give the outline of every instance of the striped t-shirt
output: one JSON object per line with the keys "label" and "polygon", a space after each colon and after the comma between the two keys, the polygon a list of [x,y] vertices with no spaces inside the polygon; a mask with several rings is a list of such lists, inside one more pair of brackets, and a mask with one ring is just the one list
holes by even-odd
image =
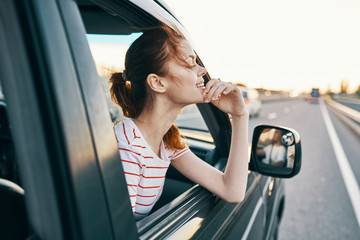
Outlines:
{"label": "striped t-shirt", "polygon": [[145,216],[148,215],[154,205],[161,195],[164,186],[165,176],[171,160],[178,158],[189,150],[189,148],[185,148],[181,150],[172,150],[162,142],[160,151],[161,155],[161,158],[156,155],[149,146],[141,134],[139,130],[131,118],[127,118],[125,117],[123,122],[118,123],[114,125],[114,129],[118,145],[120,155],[124,171],[128,189],[133,212],[136,220],[139,220]]}

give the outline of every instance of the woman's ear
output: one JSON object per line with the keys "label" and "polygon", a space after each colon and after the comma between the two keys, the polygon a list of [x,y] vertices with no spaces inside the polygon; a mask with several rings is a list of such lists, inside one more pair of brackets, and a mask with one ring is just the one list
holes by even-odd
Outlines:
{"label": "woman's ear", "polygon": [[164,78],[162,78],[155,74],[149,74],[147,77],[147,82],[149,87],[154,91],[160,93],[164,93],[166,89],[166,82]]}

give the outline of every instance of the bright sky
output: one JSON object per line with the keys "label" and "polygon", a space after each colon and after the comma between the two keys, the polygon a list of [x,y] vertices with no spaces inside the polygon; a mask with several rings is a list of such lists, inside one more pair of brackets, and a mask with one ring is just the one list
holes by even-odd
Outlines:
{"label": "bright sky", "polygon": [[208,69],[212,77],[219,77],[226,81],[241,82],[250,87],[261,87],[273,89],[308,91],[313,87],[318,87],[325,92],[330,86],[333,91],[339,91],[341,79],[346,79],[349,84],[349,90],[354,91],[360,84],[360,0],[303,0],[299,1],[285,0],[254,0],[250,1],[238,0],[165,0],[175,14],[191,35],[195,49]]}

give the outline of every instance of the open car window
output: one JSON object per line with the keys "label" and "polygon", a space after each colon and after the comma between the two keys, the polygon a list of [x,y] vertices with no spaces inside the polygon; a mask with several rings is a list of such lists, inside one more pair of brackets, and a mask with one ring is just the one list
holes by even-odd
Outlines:
{"label": "open car window", "polygon": [[[142,32],[130,32],[111,34],[99,34],[95,31],[91,31],[91,34],[86,34],[92,55],[101,84],[109,109],[112,122],[117,122],[122,121],[124,116],[120,107],[111,100],[109,80],[113,72],[122,72],[125,67],[125,58],[127,50],[134,41],[142,35]],[[207,125],[196,104],[192,104],[184,108],[179,115],[175,123],[178,127],[182,135],[186,138],[191,150],[202,159],[212,165],[215,165],[216,152],[214,142]],[[187,179],[174,168],[170,167],[167,173],[164,189],[161,197],[153,209],[153,212],[170,202],[194,186],[194,183]]]}

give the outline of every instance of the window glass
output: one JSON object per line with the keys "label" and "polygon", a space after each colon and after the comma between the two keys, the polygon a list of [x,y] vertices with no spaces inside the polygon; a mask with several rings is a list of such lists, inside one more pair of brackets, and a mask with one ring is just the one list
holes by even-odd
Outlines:
{"label": "window glass", "polygon": [[208,129],[206,124],[195,103],[185,107],[180,114],[175,122],[176,125],[181,129],[190,129],[208,132]]}
{"label": "window glass", "polygon": [[[133,33],[129,35],[115,35],[93,34],[87,34],[87,38],[89,42],[92,55],[96,66],[97,72],[101,79],[102,84],[108,103],[111,116],[113,122],[120,121],[123,117],[121,110],[116,104],[111,101],[110,92],[109,93],[110,84],[108,83],[111,73],[124,71],[124,62],[127,49],[130,47],[131,43],[141,36],[141,33]],[[180,129],[190,129],[204,132],[208,132],[208,129],[195,103],[184,108],[175,123]]]}

